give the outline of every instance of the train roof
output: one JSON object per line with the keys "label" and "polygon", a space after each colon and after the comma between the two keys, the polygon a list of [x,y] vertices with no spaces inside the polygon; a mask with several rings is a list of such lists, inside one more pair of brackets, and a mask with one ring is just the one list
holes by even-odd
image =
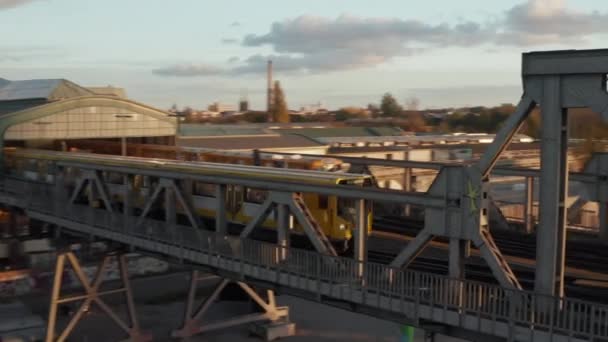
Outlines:
{"label": "train roof", "polygon": [[[276,152],[261,150],[259,152],[260,157],[265,158],[269,158],[279,160],[295,161],[300,160],[317,160],[321,161],[324,160],[338,162],[340,160],[334,156],[329,156],[322,158],[316,155],[314,157],[306,154]],[[253,158],[254,154],[254,151],[234,150],[225,150],[191,147],[179,147],[179,149],[186,152],[199,153],[205,154],[206,153],[224,156],[245,157],[249,157]]]}
{"label": "train roof", "polygon": [[6,148],[5,153],[27,158],[59,161],[117,167],[132,167],[142,169],[149,169],[169,171],[182,171],[209,176],[224,176],[247,177],[255,179],[302,182],[312,184],[339,184],[345,182],[358,184],[372,178],[368,175],[349,173],[317,171],[294,169],[230,164],[202,162],[180,161],[164,159],[116,156],[77,152],[60,152],[56,151],[14,148]]}
{"label": "train roof", "polygon": [[[318,140],[333,147],[345,145],[358,145],[363,146],[369,144],[374,144],[382,146],[407,145],[433,145],[456,144],[490,144],[494,139],[496,134],[476,133],[455,133],[451,134],[436,134],[414,135],[390,136],[350,137],[330,137],[318,138]],[[524,143],[533,142],[531,137],[521,134],[516,134],[513,138],[513,142],[520,142]]]}

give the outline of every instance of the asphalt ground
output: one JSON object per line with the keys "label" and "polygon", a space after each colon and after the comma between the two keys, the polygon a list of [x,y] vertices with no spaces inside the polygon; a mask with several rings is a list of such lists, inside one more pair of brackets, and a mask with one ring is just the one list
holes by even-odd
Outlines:
{"label": "asphalt ground", "polygon": [[[314,341],[329,342],[347,341],[358,342],[379,341],[383,342],[404,341],[402,337],[402,327],[398,324],[289,296],[277,296],[278,305],[289,306],[291,322],[296,323],[296,335],[282,340],[292,342]],[[180,341],[170,337],[171,330],[181,326],[189,281],[189,274],[184,272],[133,279],[132,284],[140,325],[145,332],[153,335],[155,341]],[[69,341],[88,342],[108,342],[124,340],[127,336],[118,326],[97,307],[93,306],[72,333]],[[181,341],[202,342],[224,341],[237,342],[262,341],[258,338],[250,336],[248,324],[190,337]],[[251,313],[252,306],[247,302],[237,301],[219,301],[212,306],[208,314],[204,317],[208,322],[241,314]],[[34,313],[46,318],[48,314],[49,292],[29,295],[22,299]],[[110,295],[103,298],[124,320],[126,316],[126,306],[119,295]],[[198,305],[217,283],[217,277],[200,282]],[[58,317],[58,329],[64,327],[70,319],[69,314]],[[422,330],[416,329],[415,342],[424,341]],[[459,340],[437,336],[436,341],[455,342]],[[108,283],[107,288],[117,287],[118,283]]]}

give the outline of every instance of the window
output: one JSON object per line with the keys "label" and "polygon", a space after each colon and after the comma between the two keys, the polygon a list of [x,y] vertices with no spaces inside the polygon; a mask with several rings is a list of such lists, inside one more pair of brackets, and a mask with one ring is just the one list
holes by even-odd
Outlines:
{"label": "window", "polygon": [[261,203],[260,204],[264,202],[267,196],[267,192],[262,190],[247,188],[246,197],[247,202],[257,203]]}
{"label": "window", "polygon": [[327,209],[328,207],[328,196],[324,195],[318,195],[318,208],[321,209]]}
{"label": "window", "polygon": [[215,186],[214,184],[210,184],[198,182],[195,182],[194,185],[193,189],[193,193],[194,195],[205,196],[215,197]]}
{"label": "window", "polygon": [[114,184],[123,184],[123,178],[122,174],[115,172],[104,172],[103,177],[107,183]]}

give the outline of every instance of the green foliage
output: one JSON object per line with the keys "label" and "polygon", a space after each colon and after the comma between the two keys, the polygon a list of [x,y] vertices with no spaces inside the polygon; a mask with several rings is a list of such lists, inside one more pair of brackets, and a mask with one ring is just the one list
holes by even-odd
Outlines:
{"label": "green foliage", "polygon": [[274,122],[281,123],[290,123],[290,118],[287,105],[284,94],[279,81],[276,81],[274,86],[273,93],[273,104],[271,109],[271,113]]}
{"label": "green foliage", "polygon": [[441,128],[450,132],[468,132],[473,133],[477,132],[492,133],[497,132],[501,125],[514,110],[513,106],[502,106],[500,107],[489,108],[483,107],[476,107],[470,108],[466,111],[458,111],[446,117],[440,125]]}
{"label": "green foliage", "polygon": [[382,115],[392,117],[398,116],[402,112],[402,108],[392,94],[388,93],[385,93],[382,98],[380,108],[381,112],[382,110]]}
{"label": "green foliage", "polygon": [[243,114],[239,117],[240,122],[241,121],[257,123],[262,123],[267,122],[267,117],[266,113],[260,112],[247,112]]}
{"label": "green foliage", "polygon": [[521,133],[529,136],[535,138],[540,138],[540,112],[535,108],[525,121],[523,126],[520,130]]}
{"label": "green foliage", "polygon": [[377,117],[380,111],[380,108],[375,104],[370,104],[372,103],[368,104],[367,109],[371,114],[372,117]]}
{"label": "green foliage", "polygon": [[368,114],[366,110],[362,108],[352,107],[344,107],[335,112],[335,120],[338,121],[346,121],[352,119],[360,119],[367,118]]}

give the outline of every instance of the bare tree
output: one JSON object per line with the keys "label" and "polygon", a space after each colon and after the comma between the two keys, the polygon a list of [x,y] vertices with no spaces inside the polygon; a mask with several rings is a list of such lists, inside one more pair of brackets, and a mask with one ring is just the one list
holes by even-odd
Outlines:
{"label": "bare tree", "polygon": [[409,111],[415,111],[419,110],[420,105],[420,101],[418,97],[414,96],[411,96],[407,98],[406,99],[404,103],[405,103],[405,109]]}

